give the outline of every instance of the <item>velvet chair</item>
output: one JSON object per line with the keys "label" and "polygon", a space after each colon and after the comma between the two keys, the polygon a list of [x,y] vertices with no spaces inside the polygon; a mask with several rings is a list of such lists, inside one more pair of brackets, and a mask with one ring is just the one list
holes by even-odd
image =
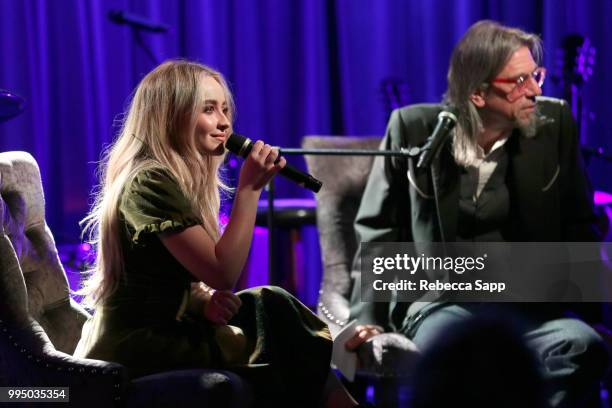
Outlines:
{"label": "velvet chair", "polygon": [[202,369],[173,371],[130,380],[123,366],[112,362],[75,358],[71,355],[80,337],[82,325],[89,315],[86,311],[70,298],[66,275],[60,262],[52,234],[45,221],[45,205],[39,169],[33,157],[25,152],[0,152],[0,387],[69,387],[69,398],[72,406],[102,407],[121,406],[162,406],[239,407],[249,406],[252,394],[248,386],[239,376],[230,372]]}
{"label": "velvet chair", "polygon": [[[316,195],[317,211],[317,221],[323,266],[323,276],[319,294],[317,310],[320,317],[327,322],[333,335],[341,330],[349,320],[349,298],[352,290],[351,283],[351,273],[353,261],[358,245],[354,227],[354,223],[373,160],[374,156],[328,156],[306,155],[306,161],[309,172],[324,183],[321,191]],[[357,374],[359,380],[375,384],[377,406],[398,406],[401,386],[407,384],[412,373],[418,356],[411,341],[402,335],[394,333],[385,333],[373,337],[358,349],[359,363]],[[378,149],[382,138],[376,137],[311,136],[305,136],[301,146],[306,149]]]}
{"label": "velvet chair", "polygon": [[[317,211],[317,221],[323,266],[323,275],[317,308],[319,316],[328,323],[333,334],[337,333],[349,320],[349,298],[352,291],[351,282],[351,269],[358,244],[354,228],[354,223],[373,160],[373,156],[325,156],[307,155],[306,161],[310,174],[323,182],[323,189],[316,195]],[[360,366],[357,373],[360,381],[375,385],[377,406],[402,406],[402,385],[409,384],[418,358],[410,342],[402,334],[384,333],[371,339],[358,349]],[[376,137],[305,136],[301,147],[309,149],[325,148],[352,149],[378,149],[382,138]],[[612,334],[601,324],[595,326],[606,341],[612,354]],[[602,384],[602,390],[611,390],[612,369]]]}

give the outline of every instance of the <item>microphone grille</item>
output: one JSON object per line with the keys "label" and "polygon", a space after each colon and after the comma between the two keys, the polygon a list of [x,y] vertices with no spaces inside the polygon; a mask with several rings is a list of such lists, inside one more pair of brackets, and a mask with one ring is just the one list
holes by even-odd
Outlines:
{"label": "microphone grille", "polygon": [[458,110],[455,105],[448,104],[448,105],[443,106],[442,110],[438,115],[438,119],[447,118],[454,122],[458,122],[457,121]]}
{"label": "microphone grille", "polygon": [[226,149],[235,154],[241,156],[244,151],[245,147],[251,140],[246,137],[236,133],[232,133],[227,140],[225,144]]}
{"label": "microphone grille", "polygon": [[108,12],[108,18],[113,22],[118,24],[122,24],[125,23],[123,12],[118,10],[112,10]]}

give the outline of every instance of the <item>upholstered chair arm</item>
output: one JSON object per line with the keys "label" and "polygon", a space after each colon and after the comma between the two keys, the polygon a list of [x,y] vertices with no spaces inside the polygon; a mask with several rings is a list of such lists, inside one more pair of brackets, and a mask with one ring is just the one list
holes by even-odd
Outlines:
{"label": "upholstered chair arm", "polygon": [[[120,396],[126,384],[125,368],[117,364],[93,360],[78,359],[56,350],[43,329],[37,322],[29,317],[26,287],[17,257],[11,242],[5,234],[0,233],[0,351],[0,384],[7,386],[69,387],[69,397],[74,406],[112,406],[120,402]],[[4,203],[0,198],[0,212],[3,208]],[[95,402],[91,403],[91,395],[96,395]]]}
{"label": "upholstered chair arm", "polygon": [[0,372],[6,376],[3,382],[12,387],[24,386],[53,387],[69,387],[69,400],[75,406],[117,406],[122,403],[121,397],[128,383],[126,370],[122,365],[115,363],[89,359],[80,359],[56,350],[46,335],[43,329],[36,321],[32,320],[24,327],[18,328],[8,324],[3,319],[0,323],[0,346],[5,352],[5,358],[0,361]]}
{"label": "upholstered chair arm", "polygon": [[414,374],[415,367],[421,355],[415,344],[404,335],[396,333],[382,333],[371,338],[359,347],[358,351],[359,361],[358,373],[366,377],[389,378],[402,378],[406,380],[410,379]]}
{"label": "upholstered chair arm", "polygon": [[344,327],[348,321],[349,317],[349,302],[345,294],[346,292],[346,282],[337,282],[335,278],[341,278],[348,275],[346,272],[331,270],[338,268],[329,267],[321,285],[319,292],[319,299],[317,307],[318,314],[328,325],[333,336]]}

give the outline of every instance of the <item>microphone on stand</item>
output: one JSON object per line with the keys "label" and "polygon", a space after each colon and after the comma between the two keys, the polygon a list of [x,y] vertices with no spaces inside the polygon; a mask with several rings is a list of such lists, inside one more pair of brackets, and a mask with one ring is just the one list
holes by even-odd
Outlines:
{"label": "microphone on stand", "polygon": [[125,24],[134,28],[142,30],[160,33],[167,32],[169,28],[167,25],[155,22],[141,16],[125,12],[125,11],[114,10],[108,12],[108,18],[113,22],[117,24]]}
{"label": "microphone on stand", "polygon": [[[312,176],[288,164],[278,172],[283,176],[300,185],[316,193],[321,189],[322,185],[321,181],[317,180]],[[246,158],[250,152],[253,146],[252,140],[242,135],[236,133],[232,133],[227,140],[225,146],[227,150],[243,158]]]}
{"label": "microphone on stand", "polygon": [[431,163],[438,154],[440,149],[454,127],[457,121],[457,111],[455,107],[450,105],[445,107],[438,115],[438,122],[434,130],[427,140],[425,144],[421,149],[421,155],[417,164],[417,168],[430,168]]}

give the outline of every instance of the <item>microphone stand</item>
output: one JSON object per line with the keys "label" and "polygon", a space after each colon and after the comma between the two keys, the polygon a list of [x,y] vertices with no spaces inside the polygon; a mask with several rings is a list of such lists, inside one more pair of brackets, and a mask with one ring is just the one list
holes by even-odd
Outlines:
{"label": "microphone stand", "polygon": [[115,24],[122,25],[124,24],[130,28],[134,39],[136,43],[145,53],[150,60],[155,66],[160,64],[160,60],[151,48],[149,44],[147,44],[142,36],[142,32],[145,31],[151,32],[156,34],[168,32],[169,27],[164,24],[156,23],[138,15],[127,13],[123,11],[110,11],[108,14],[108,19]]}
{"label": "microphone stand", "polygon": [[413,147],[409,149],[401,148],[399,151],[395,150],[383,150],[361,149],[313,149],[291,148],[285,148],[275,147],[279,149],[279,154],[281,153],[285,155],[309,155],[330,156],[328,155],[337,156],[381,156],[404,157],[412,157],[417,156],[421,153],[422,149],[418,147]]}
{"label": "microphone stand", "polygon": [[446,241],[444,230],[442,223],[442,219],[439,200],[439,155],[436,156],[430,167],[430,172],[432,180],[432,187],[434,195],[434,199],[436,207],[440,237],[440,241],[443,245],[443,248],[446,253],[446,249],[445,245]]}
{"label": "microphone stand", "polygon": [[[408,149],[403,148],[399,150],[345,149],[322,149],[283,148],[276,146],[279,151],[279,155],[296,155],[303,156],[307,155],[328,156],[377,156],[400,157],[405,157],[405,158],[418,156],[422,153],[423,149],[416,147]],[[268,195],[267,221],[268,233],[268,273],[270,285],[276,283],[275,250],[274,245],[275,237],[274,230],[275,226],[274,211],[274,179],[271,179],[266,188]]]}
{"label": "microphone stand", "polygon": [[160,60],[151,48],[150,45],[146,43],[141,34],[141,30],[135,27],[132,27],[132,33],[135,41],[141,48],[145,53],[149,59],[153,64],[155,66],[159,65]]}
{"label": "microphone stand", "polygon": [[274,178],[271,178],[266,187],[268,193],[267,202],[268,200],[267,216],[268,238],[268,279],[271,285],[276,282],[275,266],[274,268],[275,260],[274,239],[275,237],[273,232],[275,227],[274,214]]}

